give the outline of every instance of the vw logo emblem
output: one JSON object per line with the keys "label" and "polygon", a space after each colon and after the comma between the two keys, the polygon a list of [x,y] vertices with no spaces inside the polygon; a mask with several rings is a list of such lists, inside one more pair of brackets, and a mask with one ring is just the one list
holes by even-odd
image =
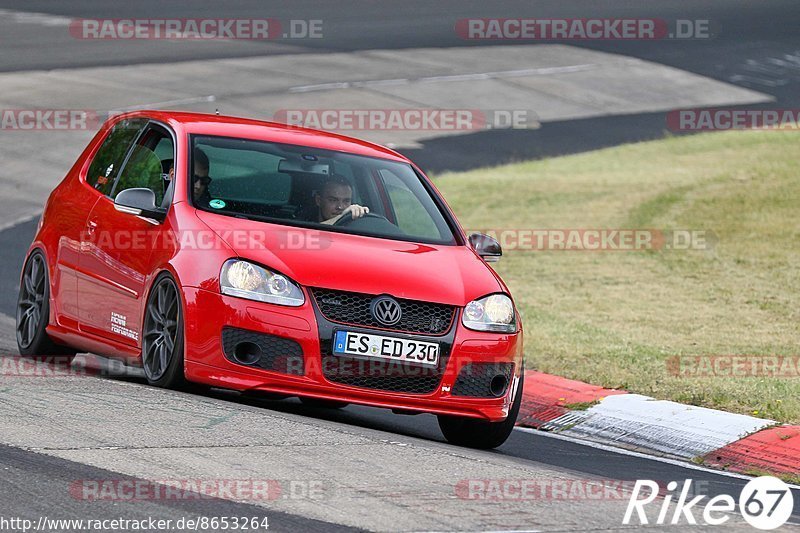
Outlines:
{"label": "vw logo emblem", "polygon": [[372,300],[370,307],[371,314],[378,322],[386,326],[391,326],[397,324],[400,320],[402,316],[402,311],[399,303],[394,298],[387,296],[381,296]]}

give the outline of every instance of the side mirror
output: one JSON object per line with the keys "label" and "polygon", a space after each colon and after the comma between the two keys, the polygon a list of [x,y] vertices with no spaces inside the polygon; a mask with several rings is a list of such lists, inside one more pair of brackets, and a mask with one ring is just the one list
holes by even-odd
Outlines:
{"label": "side mirror", "polygon": [[166,210],[155,206],[156,197],[154,192],[147,188],[132,188],[124,190],[117,194],[114,202],[116,210],[130,214],[154,219],[160,222],[166,218]]}
{"label": "side mirror", "polygon": [[474,233],[469,236],[469,242],[473,249],[487,262],[498,262],[502,254],[502,248],[497,240],[487,235],[479,233]]}

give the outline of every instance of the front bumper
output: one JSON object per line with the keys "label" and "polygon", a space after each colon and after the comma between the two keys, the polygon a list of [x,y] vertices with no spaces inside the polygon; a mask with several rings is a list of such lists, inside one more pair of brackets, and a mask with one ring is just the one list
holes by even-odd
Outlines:
{"label": "front bumper", "polygon": [[[465,329],[457,316],[447,335],[435,336],[403,334],[330,322],[319,312],[310,294],[303,306],[292,308],[236,298],[193,287],[183,287],[186,305],[185,320],[185,374],[190,381],[242,391],[260,391],[297,396],[311,397],[400,410],[479,418],[497,422],[506,418],[516,391],[522,366],[522,330],[514,334],[485,333]],[[364,364],[373,364],[374,360],[360,361],[330,355],[330,340],[336,328],[439,343],[441,347],[441,362],[435,376],[427,378],[423,387],[413,392],[368,388],[380,382],[373,379],[349,379],[364,370]],[[299,362],[293,354],[268,369],[234,362],[225,355],[222,332],[225,327],[292,340],[298,344]],[[463,377],[473,363],[503,365],[511,370],[510,383],[501,397],[481,398],[454,394],[454,387],[461,374],[462,380],[458,387],[463,395]],[[372,377],[379,375],[384,362],[368,367]],[[394,372],[420,372],[410,364],[404,369],[394,365]],[[411,378],[416,385],[422,380]]]}

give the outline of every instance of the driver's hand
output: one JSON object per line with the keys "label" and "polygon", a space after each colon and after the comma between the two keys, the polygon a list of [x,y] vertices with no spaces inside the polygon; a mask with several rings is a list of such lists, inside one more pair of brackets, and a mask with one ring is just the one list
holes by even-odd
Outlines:
{"label": "driver's hand", "polygon": [[349,212],[350,212],[353,219],[356,219],[361,217],[368,213],[369,213],[369,208],[365,206],[361,206],[357,204],[352,204],[343,211],[342,216]]}

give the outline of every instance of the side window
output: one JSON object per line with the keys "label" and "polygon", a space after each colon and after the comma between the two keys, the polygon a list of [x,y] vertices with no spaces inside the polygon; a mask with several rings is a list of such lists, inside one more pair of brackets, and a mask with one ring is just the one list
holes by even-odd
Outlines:
{"label": "side window", "polygon": [[113,194],[114,199],[121,191],[132,188],[148,188],[154,191],[156,195],[156,205],[160,205],[165,191],[165,187],[162,179],[162,170],[159,158],[153,151],[146,147],[137,144],[132,153],[131,156],[121,174]]}
{"label": "side window", "polygon": [[89,185],[95,188],[105,195],[109,195],[112,189],[115,178],[124,160],[125,156],[140,130],[144,127],[146,121],[142,119],[122,120],[113,127],[96,154],[89,168],[86,178]]}
{"label": "side window", "polygon": [[157,143],[154,150],[157,156],[162,160],[171,160],[173,157],[173,143],[171,137],[167,136],[168,137],[162,137]]}
{"label": "side window", "polygon": [[174,148],[171,136],[160,127],[152,126],[141,136],[120,174],[111,196],[115,198],[121,191],[132,188],[147,188],[152,190],[155,194],[157,206],[161,206],[170,184],[170,170],[174,163]]}

